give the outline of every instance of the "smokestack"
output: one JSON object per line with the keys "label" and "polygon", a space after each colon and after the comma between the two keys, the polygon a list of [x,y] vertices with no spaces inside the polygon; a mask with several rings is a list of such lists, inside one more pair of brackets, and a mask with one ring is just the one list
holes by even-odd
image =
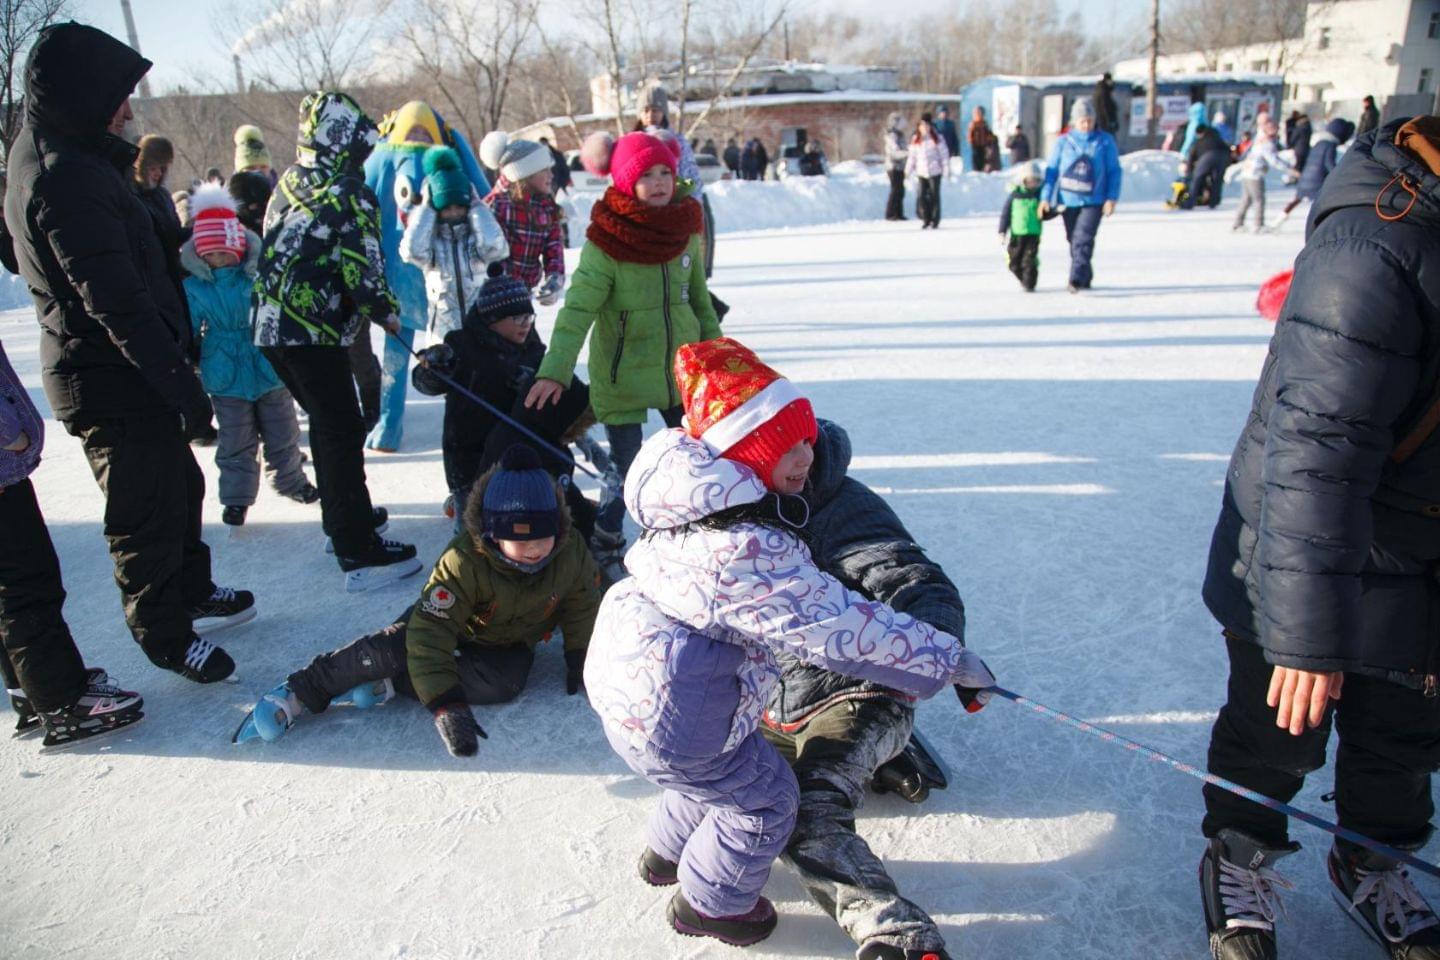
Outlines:
{"label": "smokestack", "polygon": [[240,56],[235,53],[233,60],[237,89],[237,93],[244,94],[246,89],[241,63]]}
{"label": "smokestack", "polygon": [[[129,44],[137,53],[141,52],[131,6],[130,0],[120,0],[127,31]],[[139,86],[141,96],[148,99],[152,96],[147,76],[141,78]]]}

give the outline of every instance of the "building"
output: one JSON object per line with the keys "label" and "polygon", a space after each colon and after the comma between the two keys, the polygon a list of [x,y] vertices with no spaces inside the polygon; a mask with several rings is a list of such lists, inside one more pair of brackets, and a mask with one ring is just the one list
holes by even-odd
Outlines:
{"label": "building", "polygon": [[[1161,55],[1157,69],[1172,76],[1209,72],[1273,72],[1285,77],[1284,110],[1299,109],[1318,116],[1359,117],[1362,97],[1372,94],[1384,117],[1440,112],[1440,0],[1313,0],[1307,6],[1302,36],[1244,46]],[[1115,76],[1143,79],[1149,66],[1145,57],[1117,63]]]}
{"label": "building", "polygon": [[[995,75],[978,79],[961,90],[962,127],[969,122],[975,107],[983,107],[991,126],[1003,144],[1017,124],[1023,129],[1037,157],[1047,157],[1068,121],[1070,107],[1077,99],[1092,98],[1100,76],[1029,76]],[[1239,131],[1247,129],[1262,106],[1275,110],[1283,92],[1279,75],[1247,72],[1198,73],[1157,76],[1158,136],[1162,137],[1186,122],[1187,107],[1194,101],[1206,102],[1208,117],[1223,111]],[[1121,153],[1152,147],[1148,140],[1145,81],[1116,77],[1113,92],[1120,124],[1114,135]]]}
{"label": "building", "polygon": [[[760,139],[773,159],[780,155],[780,145],[817,139],[831,163],[881,153],[883,132],[890,113],[900,113],[910,125],[920,114],[946,104],[953,112],[958,105],[955,95],[903,92],[898,89],[898,72],[891,68],[771,62],[748,66],[724,89],[733,69],[704,64],[691,67],[685,85],[685,102],[679,103],[679,73],[663,73],[654,78],[664,85],[670,97],[670,117],[673,125],[683,113],[686,136],[700,140],[712,139],[721,150],[732,136],[741,144],[752,137]],[[516,131],[514,135],[532,139],[546,137],[561,150],[575,149],[591,131],[617,131],[613,80],[604,75],[591,80],[592,112],[574,117],[549,117]],[[635,125],[637,92],[644,83],[637,80],[625,82],[620,95],[625,109],[619,127],[628,130]]]}

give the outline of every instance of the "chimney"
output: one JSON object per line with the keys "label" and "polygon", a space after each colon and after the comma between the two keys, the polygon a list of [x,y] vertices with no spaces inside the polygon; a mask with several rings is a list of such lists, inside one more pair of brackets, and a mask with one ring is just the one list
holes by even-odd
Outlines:
{"label": "chimney", "polygon": [[233,56],[237,93],[244,94],[246,90],[243,72],[239,54]]}

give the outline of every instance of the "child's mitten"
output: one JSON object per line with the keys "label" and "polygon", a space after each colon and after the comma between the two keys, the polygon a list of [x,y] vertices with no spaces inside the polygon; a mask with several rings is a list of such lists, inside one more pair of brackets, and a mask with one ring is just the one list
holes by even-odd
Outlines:
{"label": "child's mitten", "polygon": [[544,282],[536,289],[535,296],[538,303],[544,306],[552,305],[558,300],[564,285],[564,276],[556,274],[551,274],[545,278]]}
{"label": "child's mitten", "polygon": [[959,663],[951,678],[957,694],[967,712],[974,713],[983,708],[993,695],[991,689],[996,683],[996,678],[982,659],[977,655],[968,649],[962,649]]}
{"label": "child's mitten", "polygon": [[455,358],[454,350],[447,344],[442,343],[431,346],[420,352],[420,358],[426,366],[441,372],[449,372],[453,366]]}
{"label": "child's mitten", "polygon": [[450,753],[457,757],[465,757],[474,756],[478,749],[478,738],[489,738],[475,720],[473,714],[468,705],[461,703],[449,703],[434,710],[434,720],[436,728]]}

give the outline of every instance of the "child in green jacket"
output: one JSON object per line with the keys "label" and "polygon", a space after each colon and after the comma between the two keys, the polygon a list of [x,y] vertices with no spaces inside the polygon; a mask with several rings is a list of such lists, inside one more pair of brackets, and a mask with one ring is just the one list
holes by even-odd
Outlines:
{"label": "child in green jacket", "polygon": [[1040,193],[1044,180],[1044,167],[1039,161],[1031,161],[1020,168],[1016,183],[1002,208],[999,230],[1002,241],[1007,243],[1009,269],[1020,281],[1026,292],[1034,292],[1038,279],[1038,258],[1042,229],[1042,220],[1056,216],[1058,211],[1049,211],[1043,218],[1040,212]]}
{"label": "child in green jacket", "polygon": [[[702,241],[703,217],[699,203],[690,195],[694,185],[676,180],[676,148],[649,134],[638,132],[619,138],[610,155],[608,169],[614,183],[592,209],[587,240],[526,405],[543,407],[558,400],[569,381],[588,332],[590,398],[597,420],[605,425],[611,456],[622,480],[640,447],[649,410],[659,410],[667,426],[678,427],[682,413],[672,370],[675,352],[681,345],[717,338],[721,331],[704,276]],[[599,510],[592,545],[612,576],[624,576],[618,565],[623,552],[623,489],[608,490]]]}
{"label": "child in green jacket", "polygon": [[599,571],[582,537],[572,535],[563,494],[532,448],[517,444],[506,452],[498,465],[476,481],[465,510],[466,531],[455,538],[435,565],[419,601],[383,630],[321,655],[261,698],[236,735],[235,741],[279,739],[304,713],[321,713],[333,702],[366,707],[387,701],[399,693],[416,698],[432,711],[438,732],[453,756],[472,756],[484,732],[476,723],[469,704],[493,704],[511,701],[525,688],[538,644],[549,639],[557,627],[563,632],[567,694],[579,692],[585,656],[601,597]]}

